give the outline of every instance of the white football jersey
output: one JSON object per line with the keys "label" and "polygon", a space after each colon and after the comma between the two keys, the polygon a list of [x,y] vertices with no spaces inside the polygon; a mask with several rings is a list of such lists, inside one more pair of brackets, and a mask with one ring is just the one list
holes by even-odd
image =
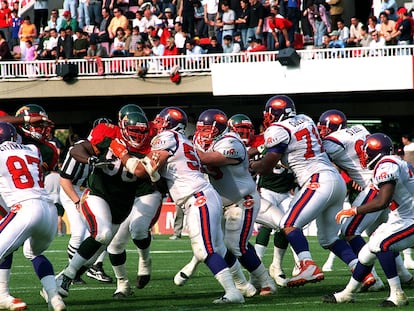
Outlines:
{"label": "white football jersey", "polygon": [[42,161],[40,153],[38,149],[35,145],[25,145],[7,141],[0,144],[0,192],[7,206],[10,207],[17,203],[30,199],[48,199],[48,195],[44,188],[42,172]]}
{"label": "white football jersey", "polygon": [[360,125],[356,125],[351,127],[339,130],[332,133],[324,138],[323,143],[326,152],[334,163],[343,170],[356,182],[362,187],[364,188],[368,185],[372,175],[372,171],[362,167],[362,161],[364,156],[362,148],[367,136],[370,134],[364,126]]}
{"label": "white football jersey", "polygon": [[231,132],[224,135],[218,140],[213,143],[207,151],[208,152],[216,151],[228,158],[239,159],[239,163],[235,165],[227,165],[219,167],[207,168],[210,182],[222,198],[224,206],[228,206],[237,202],[247,195],[255,191],[256,187],[256,183],[251,176],[248,169],[249,162],[246,148],[243,142],[237,134]]}
{"label": "white football jersey", "polygon": [[168,188],[173,201],[178,205],[182,205],[190,196],[204,188],[208,183],[200,169],[200,161],[191,141],[187,139],[184,135],[178,132],[168,130],[160,133],[151,140],[151,150],[165,150],[169,152],[170,156],[168,159],[166,164],[158,170],[161,176],[166,179]]}
{"label": "white football jersey", "polygon": [[297,179],[299,185],[303,186],[310,177],[314,174],[324,170],[336,171],[329,159],[323,148],[320,136],[316,126],[312,119],[304,114],[301,114],[282,121],[273,123],[267,128],[264,134],[264,144],[268,151],[274,151],[283,154],[282,159],[282,164],[292,169]]}
{"label": "white football jersey", "polygon": [[414,218],[414,211],[412,198],[414,194],[414,177],[413,173],[409,168],[406,161],[404,161],[397,156],[384,156],[376,165],[374,169],[373,179],[373,183],[377,186],[385,182],[392,181],[396,181],[396,186],[394,191],[393,200],[389,206],[390,212],[389,217],[403,218]]}

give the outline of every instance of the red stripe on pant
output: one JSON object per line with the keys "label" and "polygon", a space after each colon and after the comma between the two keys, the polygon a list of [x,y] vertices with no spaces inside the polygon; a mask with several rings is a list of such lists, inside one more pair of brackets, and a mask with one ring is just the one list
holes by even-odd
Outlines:
{"label": "red stripe on pant", "polygon": [[0,233],[6,228],[9,223],[13,220],[16,215],[16,213],[9,213],[6,217],[1,220],[0,225]]}
{"label": "red stripe on pant", "polygon": [[[285,223],[284,227],[290,227],[294,226],[294,223],[303,209],[309,201],[314,194],[316,190],[312,187],[308,187],[306,191],[303,193],[301,197],[296,203],[293,207]],[[319,178],[319,174],[316,174],[312,175],[310,183],[313,184],[313,183],[317,183]],[[306,184],[305,187],[307,186]]]}

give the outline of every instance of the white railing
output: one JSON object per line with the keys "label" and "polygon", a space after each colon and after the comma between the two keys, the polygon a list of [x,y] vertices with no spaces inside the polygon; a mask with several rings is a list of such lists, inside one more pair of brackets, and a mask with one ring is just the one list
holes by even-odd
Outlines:
{"label": "white railing", "polygon": [[[271,51],[267,52],[226,54],[207,54],[196,56],[190,56],[142,57],[102,58],[103,73],[99,70],[98,62],[94,59],[89,60],[83,59],[73,59],[57,62],[52,60],[42,61],[38,60],[29,62],[25,61],[0,61],[0,75],[2,80],[21,79],[37,79],[44,78],[49,79],[58,78],[56,72],[56,67],[58,63],[72,63],[77,65],[78,71],[78,78],[99,77],[109,77],[111,78],[136,76],[145,69],[147,77],[165,77],[169,76],[173,67],[178,65],[181,76],[192,75],[211,75],[211,65],[214,63],[220,63],[273,62],[278,61],[278,52]],[[300,56],[302,61],[308,61],[338,58],[373,57],[383,57],[401,55],[414,55],[414,45],[408,46],[389,46],[375,49],[365,48],[321,49],[312,49],[298,50],[297,52]]]}

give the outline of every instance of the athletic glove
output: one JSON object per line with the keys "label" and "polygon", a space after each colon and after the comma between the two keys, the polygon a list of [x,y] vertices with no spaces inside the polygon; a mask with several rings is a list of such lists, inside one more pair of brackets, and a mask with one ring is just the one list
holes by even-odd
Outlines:
{"label": "athletic glove", "polygon": [[108,159],[104,161],[102,161],[96,156],[92,156],[88,158],[88,163],[92,168],[92,169],[101,167],[111,165],[113,161],[112,159]]}
{"label": "athletic glove", "polygon": [[348,209],[344,209],[337,213],[335,218],[337,223],[337,224],[341,224],[344,219],[347,218],[352,217],[356,215],[357,215],[357,207],[355,206]]}
{"label": "athletic glove", "polygon": [[114,155],[118,158],[121,159],[124,155],[128,154],[128,151],[126,145],[122,140],[118,139],[113,139],[115,140],[112,140],[109,148]]}

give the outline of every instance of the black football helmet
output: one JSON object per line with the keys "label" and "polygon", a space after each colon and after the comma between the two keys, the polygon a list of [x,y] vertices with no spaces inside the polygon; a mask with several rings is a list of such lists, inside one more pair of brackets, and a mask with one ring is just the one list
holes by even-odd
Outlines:
{"label": "black football helmet", "polygon": [[186,113],[181,109],[177,107],[167,107],[162,110],[155,118],[153,122],[157,132],[159,133],[165,130],[173,130],[183,132],[187,126],[188,120]]}
{"label": "black football helmet", "polygon": [[317,126],[320,134],[322,138],[323,138],[330,134],[331,133],[341,129],[346,128],[347,124],[347,119],[344,113],[338,110],[334,109],[330,110],[323,112],[319,118],[319,120]]}
{"label": "black football helmet", "polygon": [[238,133],[245,145],[248,147],[254,136],[254,126],[250,118],[247,116],[243,114],[236,114],[231,117],[228,121],[228,127],[230,131]]}
{"label": "black football helmet", "polygon": [[196,132],[194,136],[195,141],[198,146],[205,150],[207,150],[212,143],[219,138],[228,131],[227,124],[228,120],[226,114],[222,111],[218,109],[208,109],[201,113],[196,124]]}
{"label": "black football helmet", "polygon": [[0,144],[6,141],[10,141],[15,142],[17,138],[17,133],[15,127],[11,124],[7,122],[0,122]]}
{"label": "black football helmet", "polygon": [[[19,130],[21,131],[24,136],[30,137],[38,141],[43,141],[47,139],[51,132],[51,124],[45,121],[43,122],[39,122],[35,124],[25,123],[18,126]],[[48,120],[48,116],[45,110],[41,106],[34,104],[28,104],[18,109],[16,113],[16,117],[35,116],[40,116],[44,117]]]}
{"label": "black football helmet", "polygon": [[292,99],[285,95],[277,95],[272,97],[267,101],[265,105],[264,118],[263,124],[266,129],[271,123],[275,122],[279,122],[296,115],[296,110],[295,105]]}
{"label": "black football helmet", "polygon": [[148,137],[149,133],[149,125],[146,116],[139,112],[132,112],[127,114],[126,114],[120,123],[120,127],[122,136],[125,142],[130,146],[134,148],[138,148],[142,146]]}
{"label": "black football helmet", "polygon": [[393,144],[391,139],[386,135],[382,133],[375,133],[368,136],[363,146],[365,157],[365,166],[369,169],[373,169],[379,160],[384,156],[393,154]]}

